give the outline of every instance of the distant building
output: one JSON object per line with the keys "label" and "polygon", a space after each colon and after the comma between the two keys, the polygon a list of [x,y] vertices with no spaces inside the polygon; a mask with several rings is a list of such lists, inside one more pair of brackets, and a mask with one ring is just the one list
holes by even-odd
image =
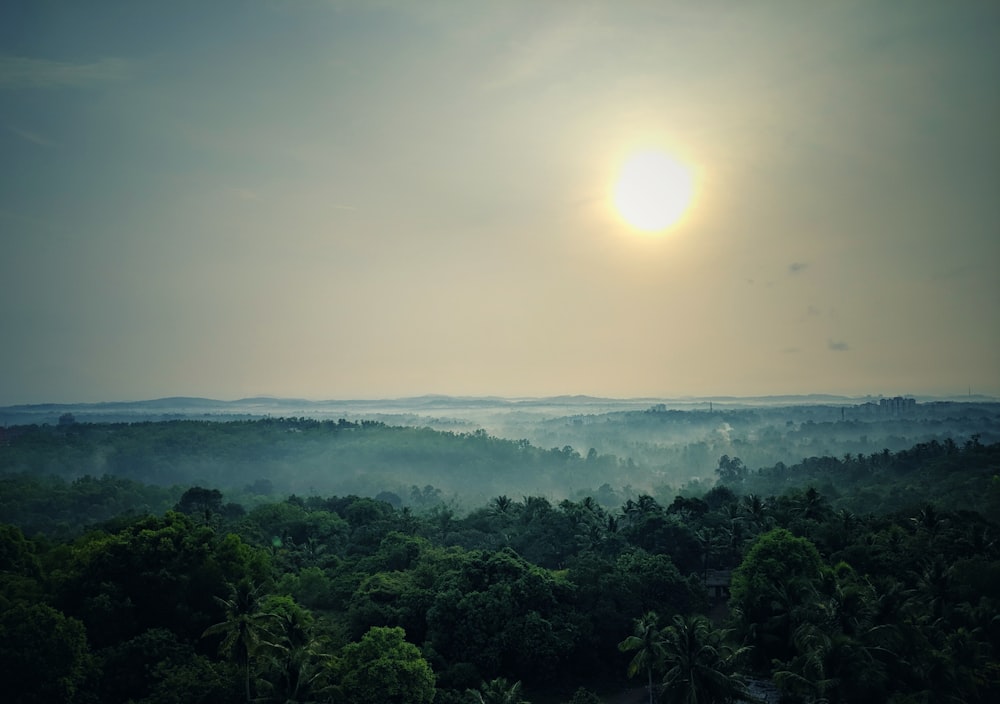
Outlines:
{"label": "distant building", "polygon": [[916,405],[915,399],[897,396],[890,399],[880,399],[879,408],[884,415],[901,415],[913,411]]}
{"label": "distant building", "polygon": [[710,569],[705,572],[704,585],[707,593],[710,599],[718,601],[728,600],[730,593],[730,587],[732,576],[732,570],[714,570]]}
{"label": "distant building", "polygon": [[851,409],[849,415],[856,417],[890,417],[906,415],[914,412],[917,404],[915,398],[896,396],[896,397],[879,399],[878,403],[868,402],[855,406]]}

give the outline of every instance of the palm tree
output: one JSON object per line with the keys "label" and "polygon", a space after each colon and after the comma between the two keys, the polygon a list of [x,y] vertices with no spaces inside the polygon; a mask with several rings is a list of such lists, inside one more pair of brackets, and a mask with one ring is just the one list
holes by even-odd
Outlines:
{"label": "palm tree", "polygon": [[681,616],[676,614],[671,625],[663,630],[666,672],[663,681],[664,690],[672,701],[682,704],[700,704],[708,702],[732,702],[749,697],[743,678],[736,672],[738,662],[748,648],[731,646],[726,642],[729,630],[715,629],[706,617],[699,615]]}
{"label": "palm tree", "polygon": [[512,509],[521,513],[522,522],[526,524],[537,518],[546,514],[551,510],[551,505],[547,498],[537,496],[526,496],[520,504],[512,506]]}
{"label": "palm tree", "polygon": [[307,611],[296,607],[287,609],[274,617],[279,626],[277,642],[273,644],[271,662],[268,674],[262,684],[269,692],[269,700],[289,704],[312,701],[314,697],[329,689],[326,677],[329,669],[324,665],[330,657],[319,650],[324,642],[312,636],[312,619]]}
{"label": "palm tree", "polygon": [[[821,700],[833,703],[866,700],[883,700],[888,676],[883,658],[895,659],[890,651],[877,645],[875,641],[879,638],[879,629],[873,628],[853,636],[838,630],[835,624],[836,616],[831,613],[827,623],[803,622],[795,631],[794,638],[797,654],[774,672],[775,681],[783,691],[812,700]],[[830,605],[826,608],[832,612],[835,607]]]}
{"label": "palm tree", "polygon": [[757,533],[762,533],[772,527],[773,519],[770,515],[770,507],[767,502],[758,495],[751,493],[743,497],[741,507],[751,525],[754,527]]}
{"label": "palm tree", "polygon": [[207,628],[201,636],[223,635],[220,650],[228,654],[243,674],[245,698],[248,703],[252,701],[250,682],[251,660],[263,647],[274,647],[267,639],[271,636],[267,626],[274,617],[261,611],[261,586],[252,584],[249,580],[243,580],[235,586],[230,585],[231,595],[229,599],[214,598],[225,609],[226,619]]}
{"label": "palm tree", "polygon": [[774,680],[783,692],[793,694],[813,701],[817,699],[828,701],[826,695],[836,691],[838,680],[828,672],[826,660],[828,656],[834,649],[834,638],[843,638],[842,634],[831,634],[812,623],[805,622],[796,629],[794,636],[797,654],[774,672]]}
{"label": "palm tree", "polygon": [[501,516],[508,515],[514,507],[515,502],[505,495],[499,495],[492,500],[491,511],[494,515]]}
{"label": "palm tree", "polygon": [[624,518],[626,525],[632,525],[637,522],[639,511],[638,505],[631,499],[627,499],[622,508],[622,517]]}
{"label": "palm tree", "polygon": [[521,681],[512,684],[506,679],[501,677],[482,684],[479,690],[467,690],[477,704],[530,704],[521,698]]}
{"label": "palm tree", "polygon": [[733,564],[738,563],[742,552],[741,548],[746,538],[748,531],[747,527],[748,523],[747,518],[735,502],[723,506],[720,512],[724,520],[715,530],[721,543],[726,561]]}
{"label": "palm tree", "polygon": [[713,569],[722,566],[721,559],[717,562],[713,560],[723,554],[730,542],[723,530],[707,528],[703,528],[695,531],[694,536],[697,541],[701,551],[702,571],[702,577],[705,577],[711,564]]}
{"label": "palm tree", "polygon": [[643,514],[653,514],[662,512],[662,508],[659,504],[653,497],[646,494],[644,494],[638,497],[637,507],[638,511]]}
{"label": "palm tree", "polygon": [[627,674],[631,678],[640,671],[645,671],[647,675],[649,700],[653,704],[653,671],[661,666],[665,654],[663,634],[658,626],[659,616],[654,612],[650,611],[635,621],[634,633],[623,640],[618,646],[621,652],[637,651],[628,666]]}
{"label": "palm tree", "polygon": [[916,587],[912,594],[914,603],[925,608],[922,617],[930,623],[944,617],[948,606],[952,603],[951,595],[953,567],[946,566],[945,562],[938,556],[933,559],[929,559],[924,562],[922,571],[917,574]]}
{"label": "palm tree", "polygon": [[[901,621],[899,599],[890,599],[888,591],[880,595],[868,579],[858,577],[852,568],[842,563],[835,568],[834,578],[813,594],[812,604],[804,610],[792,635],[794,654],[784,662],[775,661],[775,681],[787,693],[813,700],[825,700],[832,703],[858,701],[884,701],[888,694],[886,687],[892,677],[892,671],[903,659],[895,648],[900,642],[900,634],[895,622]],[[895,588],[898,597],[898,582]]]}
{"label": "palm tree", "polygon": [[935,509],[933,505],[928,504],[918,512],[916,516],[910,519],[920,535],[925,539],[928,545],[933,545],[940,534],[949,522],[947,518],[940,515]]}
{"label": "palm tree", "polygon": [[810,487],[796,499],[795,512],[804,519],[819,521],[825,518],[830,511],[827,499],[820,494],[815,488]]}

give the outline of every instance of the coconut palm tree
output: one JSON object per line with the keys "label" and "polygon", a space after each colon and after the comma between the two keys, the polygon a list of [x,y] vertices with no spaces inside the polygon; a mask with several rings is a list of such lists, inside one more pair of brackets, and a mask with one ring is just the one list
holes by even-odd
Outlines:
{"label": "coconut palm tree", "polygon": [[823,496],[813,487],[809,487],[807,490],[796,498],[794,508],[794,513],[807,520],[811,520],[820,521],[826,518],[831,512],[827,499]]}
{"label": "coconut palm tree", "polygon": [[249,580],[243,580],[235,586],[231,585],[231,594],[229,599],[214,598],[225,610],[225,620],[208,627],[201,637],[217,635],[224,636],[219,649],[228,654],[243,675],[245,696],[248,703],[252,701],[250,681],[251,662],[255,655],[263,648],[275,647],[269,642],[272,637],[268,627],[274,619],[273,615],[261,612],[261,586],[252,584]]}
{"label": "coconut palm tree", "polygon": [[824,700],[831,703],[867,701],[884,701],[888,696],[887,687],[892,677],[892,670],[902,659],[896,651],[900,635],[897,627],[891,623],[880,623],[881,617],[899,608],[882,602],[875,588],[866,578],[860,577],[844,562],[834,568],[835,579],[829,581],[814,595],[813,604],[803,612],[807,617],[799,621],[792,635],[794,655],[785,662],[776,661],[775,680],[786,693],[812,700]]}
{"label": "coconut palm tree", "polygon": [[653,672],[661,667],[665,655],[663,635],[658,625],[659,617],[655,612],[650,611],[635,621],[634,633],[623,640],[618,646],[619,650],[623,652],[636,651],[628,666],[627,674],[631,678],[641,671],[645,672],[647,676],[649,698],[650,704],[653,704]]}
{"label": "coconut palm tree", "polygon": [[767,500],[763,499],[758,495],[752,493],[745,495],[742,499],[741,508],[751,526],[753,527],[755,533],[761,533],[773,527],[774,519],[770,514],[771,508]]}
{"label": "coconut palm tree", "polygon": [[467,690],[477,704],[530,704],[522,698],[520,680],[512,684],[505,678],[500,677],[481,685],[480,690]]}
{"label": "coconut palm tree", "polygon": [[699,615],[681,616],[676,614],[671,625],[663,630],[664,661],[666,670],[663,681],[663,688],[670,701],[682,704],[702,704],[710,702],[732,702],[749,698],[743,678],[736,671],[740,659],[747,649],[743,647],[733,647],[726,642],[730,631],[714,628],[706,617]]}
{"label": "coconut palm tree", "polygon": [[869,629],[855,637],[836,629],[835,618],[832,614],[826,623],[801,623],[795,632],[794,638],[797,654],[787,663],[780,665],[774,674],[775,681],[785,692],[811,700],[820,700],[836,704],[855,701],[885,701],[888,672],[880,657],[891,657],[892,653],[876,644],[880,634],[878,629]]}
{"label": "coconut palm tree", "polygon": [[267,700],[284,704],[296,704],[313,701],[330,689],[327,677],[329,669],[326,665],[330,656],[321,651],[324,641],[313,636],[311,615],[286,597],[271,598],[277,602],[278,612],[275,617],[277,637],[273,648],[269,648],[270,665],[261,686],[267,694]]}
{"label": "coconut palm tree", "polygon": [[512,511],[515,505],[515,502],[505,495],[501,495],[494,498],[491,503],[490,510],[494,515],[501,516],[509,515]]}

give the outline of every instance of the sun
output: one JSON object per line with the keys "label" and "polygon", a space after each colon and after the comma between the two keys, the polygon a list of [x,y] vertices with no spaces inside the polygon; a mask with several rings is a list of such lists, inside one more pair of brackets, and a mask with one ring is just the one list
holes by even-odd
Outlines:
{"label": "sun", "polygon": [[635,153],[624,162],[615,183],[613,200],[618,213],[631,226],[644,232],[659,232],[677,223],[684,214],[692,200],[694,192],[693,178],[689,169],[663,151],[648,150]]}

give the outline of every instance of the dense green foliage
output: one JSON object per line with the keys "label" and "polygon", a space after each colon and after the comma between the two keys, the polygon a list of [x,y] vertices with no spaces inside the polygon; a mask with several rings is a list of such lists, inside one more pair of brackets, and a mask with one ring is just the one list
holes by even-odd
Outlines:
{"label": "dense green foliage", "polygon": [[[54,475],[68,481],[107,475],[152,486],[177,487],[169,506],[185,488],[197,485],[222,489],[230,500],[246,506],[261,497],[301,494],[379,496],[394,505],[423,510],[445,501],[468,511],[500,495],[534,495],[577,500],[590,496],[605,508],[615,508],[645,493],[668,505],[677,493],[698,497],[713,486],[719,457],[742,458],[739,467],[751,472],[756,485],[742,490],[763,495],[782,494],[790,484],[803,486],[806,473],[817,477],[809,482],[835,501],[834,492],[859,491],[854,510],[882,512],[902,508],[914,499],[909,481],[901,482],[894,497],[871,491],[882,476],[886,456],[899,456],[915,447],[955,449],[971,442],[1000,443],[1000,403],[917,403],[900,412],[871,411],[862,406],[784,406],[689,410],[649,409],[553,417],[524,410],[456,409],[466,420],[407,415],[411,425],[395,426],[371,420],[319,420],[301,417],[262,417],[221,422],[204,419],[196,403],[189,418],[157,422],[78,422],[69,414],[47,416],[51,424],[0,427],[0,474]],[[167,507],[149,490],[144,501],[154,514]],[[92,508],[93,514],[117,515],[111,502]],[[140,487],[121,484],[120,499],[128,500]],[[434,408],[447,415],[449,404]]]}
{"label": "dense green foliage", "polygon": [[438,503],[442,488],[477,502],[511,490],[540,494],[592,486],[598,478],[613,475],[620,465],[615,457],[592,455],[586,459],[570,447],[543,450],[524,440],[514,441],[493,437],[480,430],[469,433],[443,432],[425,428],[387,426],[378,422],[319,421],[303,418],[219,422],[184,420],[159,422],[22,426],[6,429],[0,447],[0,474],[49,474],[72,480],[87,475],[109,475],[155,485],[213,486],[247,494],[330,493],[374,495],[384,491],[397,506],[404,502],[419,507]]}
{"label": "dense green foliage", "polygon": [[388,704],[429,704],[435,697],[435,677],[430,667],[416,646],[405,641],[405,631],[398,627],[373,627],[361,638],[360,642],[348,644],[333,662],[333,669],[340,683],[339,688],[340,700],[348,704],[367,704],[371,702],[384,702]]}
{"label": "dense green foliage", "polygon": [[[0,667],[7,674],[6,701],[124,702],[362,701],[451,703],[502,700],[595,701],[593,690],[620,690],[628,674],[676,701],[732,701],[754,677],[774,680],[789,701],[867,702],[994,701],[1000,693],[1000,545],[994,520],[1000,497],[1000,446],[944,442],[874,457],[809,461],[783,470],[780,492],[757,493],[774,471],[750,469],[731,456],[719,461],[720,484],[705,492],[664,501],[642,494],[611,508],[591,498],[553,502],[544,496],[497,496],[467,512],[441,501],[411,506],[355,495],[274,496],[243,491],[238,504],[207,484],[165,490],[120,477],[68,481],[45,476],[46,463],[0,478]],[[56,456],[72,443],[65,429],[33,436],[34,456]],[[732,573],[730,608],[711,597],[703,584],[707,573]],[[822,487],[843,478],[836,496]],[[490,438],[460,439],[490,447]]]}
{"label": "dense green foliage", "polygon": [[921,443],[895,453],[885,450],[867,455],[845,455],[841,457],[810,457],[788,467],[782,463],[754,471],[746,470],[738,475],[723,480],[728,486],[741,492],[767,496],[784,494],[790,487],[814,487],[822,493],[835,509],[843,508],[858,513],[890,513],[923,504],[930,495],[941,505],[967,508],[987,514],[1000,506],[1000,482],[998,478],[995,452],[983,446],[978,435],[974,435],[961,446],[948,438]]}

